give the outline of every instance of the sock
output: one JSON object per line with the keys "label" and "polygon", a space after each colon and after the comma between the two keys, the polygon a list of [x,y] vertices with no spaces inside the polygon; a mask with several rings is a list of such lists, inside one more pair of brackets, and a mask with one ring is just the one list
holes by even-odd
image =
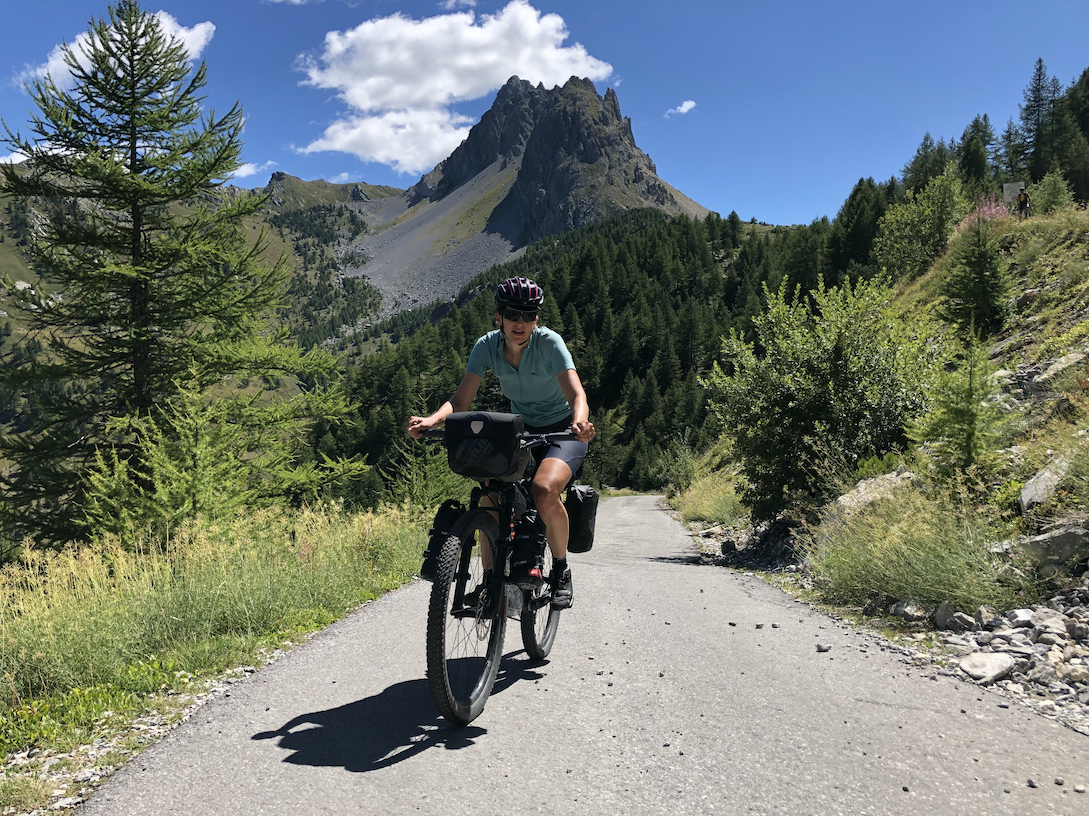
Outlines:
{"label": "sock", "polygon": [[562,559],[553,559],[553,572],[558,576],[562,575],[568,568],[566,557]]}

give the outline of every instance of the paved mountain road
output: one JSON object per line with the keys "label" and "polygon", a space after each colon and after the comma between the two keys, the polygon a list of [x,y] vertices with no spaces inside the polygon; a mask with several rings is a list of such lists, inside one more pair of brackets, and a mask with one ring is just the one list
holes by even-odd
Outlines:
{"label": "paved mountain road", "polygon": [[521,649],[517,625],[508,628],[507,658],[483,715],[467,728],[453,729],[437,716],[425,681],[424,620],[429,584],[418,582],[371,603],[235,687],[116,774],[84,806],[80,814],[536,814],[987,814],[1089,813],[1089,793],[1074,793],[1074,784],[1089,784],[1089,739],[1006,703],[1006,698],[951,678],[928,679],[868,636],[847,629],[754,578],[693,563],[691,539],[649,496],[603,501],[594,552],[573,558],[576,604],[564,615],[550,662],[531,666]]}

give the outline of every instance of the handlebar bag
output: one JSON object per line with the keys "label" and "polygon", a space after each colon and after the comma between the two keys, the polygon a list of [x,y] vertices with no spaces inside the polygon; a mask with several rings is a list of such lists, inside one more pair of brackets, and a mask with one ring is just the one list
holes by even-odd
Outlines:
{"label": "handlebar bag", "polygon": [[520,437],[524,430],[524,421],[521,415],[494,412],[458,412],[447,417],[445,423],[445,439],[450,470],[460,475],[480,480],[491,478],[513,481],[519,479],[530,457],[529,450],[521,450]]}
{"label": "handlebar bag", "polygon": [[576,485],[568,488],[566,499],[564,503],[570,520],[568,551],[576,554],[589,552],[593,545],[599,495],[593,487],[586,485]]}

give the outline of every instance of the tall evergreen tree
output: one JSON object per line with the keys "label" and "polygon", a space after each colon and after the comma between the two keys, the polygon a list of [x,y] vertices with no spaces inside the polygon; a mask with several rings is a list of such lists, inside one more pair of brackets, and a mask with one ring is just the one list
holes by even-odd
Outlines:
{"label": "tall evergreen tree", "polygon": [[877,234],[878,225],[888,206],[885,189],[877,185],[873,178],[860,178],[834,219],[828,242],[828,264],[832,274],[830,282],[836,283],[842,280],[854,270],[854,276],[869,273],[864,271],[869,263],[873,242]]}
{"label": "tall evergreen tree", "polygon": [[[157,16],[141,9],[135,0],[119,0],[108,8],[108,19],[94,19],[78,51],[63,47],[71,84],[46,75],[27,87],[38,110],[28,124],[29,138],[5,128],[7,147],[28,157],[23,166],[0,165],[0,194],[35,203],[46,214],[27,249],[41,284],[21,298],[34,336],[46,341],[44,353],[19,366],[10,358],[0,370],[0,384],[25,396],[31,424],[0,436],[0,456],[15,464],[1,475],[9,535],[33,535],[39,543],[59,543],[85,532],[82,507],[89,472],[103,450],[128,465],[140,490],[154,490],[152,470],[140,461],[141,435],[182,387],[221,388],[231,375],[276,377],[304,373],[312,386],[336,370],[330,355],[308,354],[269,341],[264,316],[276,302],[286,277],[282,262],[266,269],[260,261],[263,245],[249,243],[242,221],[263,203],[259,197],[230,195],[219,189],[239,165],[243,112],[237,104],[222,116],[202,111],[205,64],[193,68],[182,42],[163,31]],[[303,398],[263,422],[285,421],[284,446],[309,405],[305,389]]]}
{"label": "tall evergreen tree", "polygon": [[1028,147],[1026,143],[1024,133],[1018,126],[1011,117],[1008,122],[999,139],[999,145],[996,157],[996,178],[999,183],[1027,182],[1027,160]]}

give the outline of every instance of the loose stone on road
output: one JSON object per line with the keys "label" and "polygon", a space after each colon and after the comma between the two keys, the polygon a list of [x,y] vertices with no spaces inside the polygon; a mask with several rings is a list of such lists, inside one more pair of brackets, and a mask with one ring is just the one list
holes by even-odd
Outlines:
{"label": "loose stone on road", "polygon": [[687,532],[649,496],[611,498],[601,503],[593,552],[572,557],[576,605],[563,615],[550,661],[536,666],[522,653],[516,625],[508,628],[507,657],[482,717],[456,730],[437,716],[424,675],[424,626],[429,584],[419,581],[365,607],[242,682],[119,772],[89,799],[80,814],[446,814],[450,812],[580,814],[1012,814],[1089,813],[1089,740],[1018,706],[999,694],[956,677],[929,677],[876,637],[847,628],[751,576],[702,565]]}

